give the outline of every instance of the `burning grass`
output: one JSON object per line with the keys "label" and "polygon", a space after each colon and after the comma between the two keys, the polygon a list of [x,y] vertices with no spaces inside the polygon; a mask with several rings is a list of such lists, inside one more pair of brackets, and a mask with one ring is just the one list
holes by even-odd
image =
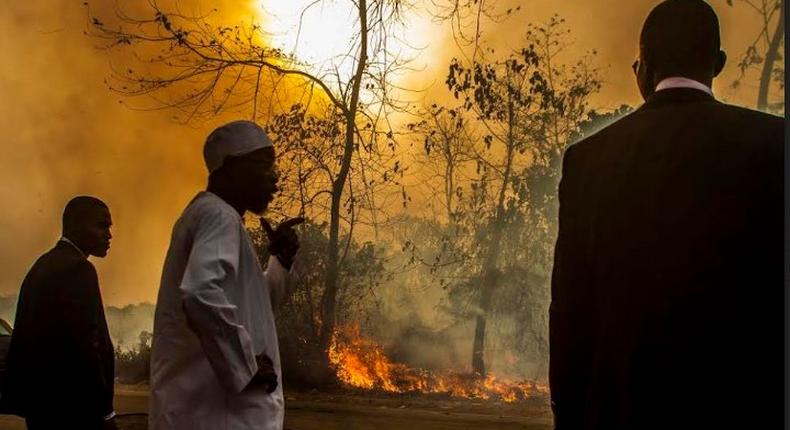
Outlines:
{"label": "burning grass", "polygon": [[382,347],[372,340],[361,336],[358,324],[342,327],[336,332],[329,349],[330,362],[336,371],[339,380],[345,385],[366,390],[380,390],[391,393],[413,393],[442,394],[460,398],[491,400],[499,400],[509,403],[522,401],[535,397],[545,397],[548,393],[548,386],[530,381],[515,381],[498,377],[493,374],[482,376],[451,372],[432,372],[425,370],[412,368],[400,363],[393,363],[385,354]]}

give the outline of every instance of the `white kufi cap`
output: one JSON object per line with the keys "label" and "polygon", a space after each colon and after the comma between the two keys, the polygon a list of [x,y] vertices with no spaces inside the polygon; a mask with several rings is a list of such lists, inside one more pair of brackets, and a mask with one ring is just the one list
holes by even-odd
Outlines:
{"label": "white kufi cap", "polygon": [[210,173],[213,172],[222,166],[224,161],[227,156],[237,156],[246,154],[262,148],[272,147],[273,143],[266,134],[262,128],[252,121],[242,120],[238,120],[221,126],[213,131],[207,138],[203,150],[205,163]]}

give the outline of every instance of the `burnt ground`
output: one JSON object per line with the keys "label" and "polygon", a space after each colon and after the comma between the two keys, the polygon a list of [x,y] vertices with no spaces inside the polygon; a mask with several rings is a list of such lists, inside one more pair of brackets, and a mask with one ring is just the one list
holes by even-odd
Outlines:
{"label": "burnt ground", "polygon": [[[286,430],[463,430],[467,429],[526,430],[551,430],[552,419],[547,399],[537,398],[514,404],[491,401],[456,399],[440,396],[416,394],[397,395],[375,394],[349,391],[328,393],[314,391],[305,393],[297,392],[286,392]],[[119,414],[118,423],[121,430],[145,430],[148,395],[146,387],[118,387],[116,394],[116,409]],[[25,430],[24,422],[18,418],[0,415],[0,430]]]}

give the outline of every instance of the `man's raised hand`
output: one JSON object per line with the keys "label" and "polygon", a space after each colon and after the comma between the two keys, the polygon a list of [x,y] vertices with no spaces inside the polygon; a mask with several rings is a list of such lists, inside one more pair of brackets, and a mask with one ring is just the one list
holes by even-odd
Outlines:
{"label": "man's raised hand", "polygon": [[298,217],[287,220],[283,222],[275,229],[265,219],[261,217],[260,222],[263,229],[267,236],[269,243],[268,247],[270,254],[275,255],[283,266],[288,270],[290,270],[291,265],[300,245],[299,240],[294,227],[306,221],[303,217]]}

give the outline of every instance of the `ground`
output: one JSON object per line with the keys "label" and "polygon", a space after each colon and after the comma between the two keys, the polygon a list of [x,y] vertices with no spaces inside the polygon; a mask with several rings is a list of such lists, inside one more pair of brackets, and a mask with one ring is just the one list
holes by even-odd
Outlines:
{"label": "ground", "polygon": [[[286,430],[471,430],[550,430],[552,421],[546,399],[537,399],[517,404],[470,400],[460,400],[420,395],[391,396],[349,392],[331,393],[310,392],[306,393],[286,393]],[[119,414],[118,422],[120,430],[145,430],[148,394],[145,387],[127,387],[116,389],[116,409]],[[0,415],[0,430],[25,430],[24,422],[19,418]]]}

